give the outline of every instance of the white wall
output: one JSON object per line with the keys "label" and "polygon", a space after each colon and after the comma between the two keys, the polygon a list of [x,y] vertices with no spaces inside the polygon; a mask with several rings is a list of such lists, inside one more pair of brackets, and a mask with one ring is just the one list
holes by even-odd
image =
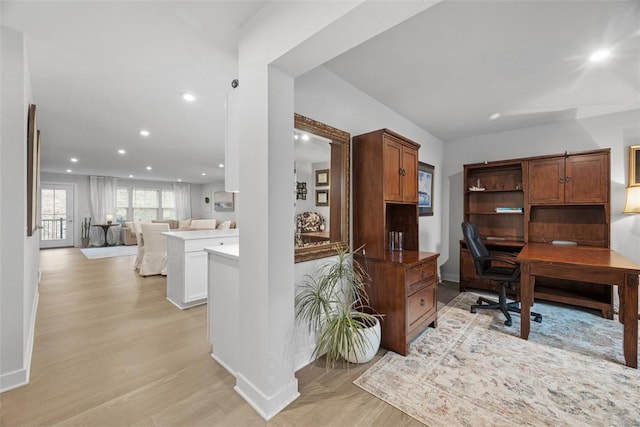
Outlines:
{"label": "white wall", "polygon": [[26,237],[26,160],[27,156],[26,147],[27,111],[32,99],[29,73],[26,60],[23,35],[18,32],[2,27],[0,57],[1,68],[0,93],[1,104],[0,184],[0,275],[0,392],[28,383],[33,344],[38,294],[39,268],[39,230],[30,237]]}
{"label": "white wall", "polygon": [[[216,181],[199,185],[198,194],[194,200],[192,193],[192,206],[197,208],[197,216],[194,212],[193,218],[215,219],[219,222],[227,220],[236,221],[236,213],[239,208],[239,204],[241,197],[240,193],[234,193],[234,212],[216,212],[213,203],[214,193],[216,192],[225,191],[225,185],[224,181]],[[206,213],[204,199],[206,191],[209,191],[211,195],[211,211]]]}
{"label": "white wall", "polygon": [[445,148],[444,180],[442,190],[445,205],[449,205],[449,212],[444,215],[444,233],[449,235],[449,248],[448,261],[443,267],[443,278],[455,281],[459,281],[459,241],[462,237],[460,226],[462,219],[463,185],[462,180],[463,164],[523,157],[606,148],[611,148],[611,247],[636,263],[640,263],[640,215],[622,215],[628,172],[628,145],[640,145],[640,109],[628,112],[612,114],[603,116],[468,138],[447,142]]}

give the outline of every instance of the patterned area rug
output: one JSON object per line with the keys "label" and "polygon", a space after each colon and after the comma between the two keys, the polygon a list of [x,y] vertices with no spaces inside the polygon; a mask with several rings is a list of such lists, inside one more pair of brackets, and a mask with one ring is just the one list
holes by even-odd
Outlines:
{"label": "patterned area rug", "polygon": [[111,257],[124,256],[128,256],[137,255],[138,249],[137,245],[127,246],[121,245],[119,246],[102,247],[88,248],[82,248],[81,251],[87,258],[92,259],[107,258]]}
{"label": "patterned area rug", "polygon": [[440,312],[436,329],[429,328],[412,342],[410,354],[405,358],[390,351],[353,383],[428,426],[498,426],[515,425],[538,426],[640,426],[640,371],[625,366],[622,348],[622,326],[617,320],[611,321],[586,311],[559,305],[536,303],[532,310],[543,314],[542,324],[531,322],[531,330],[528,342],[519,338],[520,319],[518,315],[513,316],[513,326],[507,328],[499,311],[489,310],[471,314],[468,307],[478,298],[472,293],[462,293]]}

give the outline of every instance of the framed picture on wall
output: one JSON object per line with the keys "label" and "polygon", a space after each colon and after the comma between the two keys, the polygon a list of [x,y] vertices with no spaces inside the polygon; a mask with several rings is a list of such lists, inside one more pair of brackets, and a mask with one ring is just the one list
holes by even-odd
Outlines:
{"label": "framed picture on wall", "polygon": [[636,186],[640,186],[640,144],[635,146],[629,146],[629,187]]}
{"label": "framed picture on wall", "polygon": [[433,215],[433,200],[434,178],[434,166],[423,162],[419,162],[418,175],[418,208],[420,216],[429,216]]}
{"label": "framed picture on wall", "polygon": [[315,185],[318,186],[329,186],[329,169],[324,169],[322,170],[316,170],[315,175],[316,179],[315,180]]}
{"label": "framed picture on wall", "polygon": [[27,236],[32,236],[37,228],[38,208],[39,190],[38,192],[39,169],[39,159],[40,151],[39,144],[40,140],[36,120],[36,105],[31,104],[28,111],[27,148]]}
{"label": "framed picture on wall", "polygon": [[316,190],[316,206],[329,206],[329,191],[328,189],[326,190]]}
{"label": "framed picture on wall", "polygon": [[230,192],[219,191],[214,193],[214,210],[217,212],[234,212],[234,193]]}

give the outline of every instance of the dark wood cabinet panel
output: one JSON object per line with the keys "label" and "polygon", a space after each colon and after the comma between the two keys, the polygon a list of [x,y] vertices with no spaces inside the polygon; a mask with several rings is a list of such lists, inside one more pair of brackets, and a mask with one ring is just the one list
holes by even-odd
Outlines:
{"label": "dark wood cabinet panel", "polygon": [[418,148],[419,146],[411,141],[399,138],[386,132],[382,134],[383,141],[384,179],[384,198],[386,201],[416,203],[418,199],[417,182]]}
{"label": "dark wood cabinet panel", "polygon": [[564,183],[565,171],[565,165],[564,158],[555,158],[551,159],[546,159],[531,161],[528,164],[529,171],[528,184],[528,189],[529,203],[563,203],[565,187]]}
{"label": "dark wood cabinet panel", "polygon": [[597,154],[569,156],[566,160],[566,164],[565,203],[609,203],[609,198],[610,174],[609,167],[610,163],[609,158],[609,153],[601,153]]}

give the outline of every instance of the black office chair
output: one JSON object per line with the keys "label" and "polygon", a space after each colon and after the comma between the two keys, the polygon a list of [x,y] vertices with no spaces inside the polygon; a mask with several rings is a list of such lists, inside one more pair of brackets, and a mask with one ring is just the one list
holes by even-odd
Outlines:
{"label": "black office chair", "polygon": [[[515,289],[517,281],[520,275],[520,265],[513,259],[513,255],[508,253],[501,253],[506,256],[510,256],[512,259],[496,256],[501,252],[489,252],[481,239],[477,226],[470,222],[463,222],[462,227],[463,235],[474,262],[474,266],[477,274],[480,278],[497,282],[499,286],[498,288],[499,302],[481,297],[478,298],[476,305],[472,305],[470,309],[471,313],[475,313],[477,309],[500,309],[506,317],[504,324],[511,327],[512,322],[510,312],[520,313],[519,301],[507,302],[506,292],[506,288]],[[543,317],[537,313],[531,312],[534,321],[540,323]],[[496,266],[492,264],[495,260],[509,266]]]}

